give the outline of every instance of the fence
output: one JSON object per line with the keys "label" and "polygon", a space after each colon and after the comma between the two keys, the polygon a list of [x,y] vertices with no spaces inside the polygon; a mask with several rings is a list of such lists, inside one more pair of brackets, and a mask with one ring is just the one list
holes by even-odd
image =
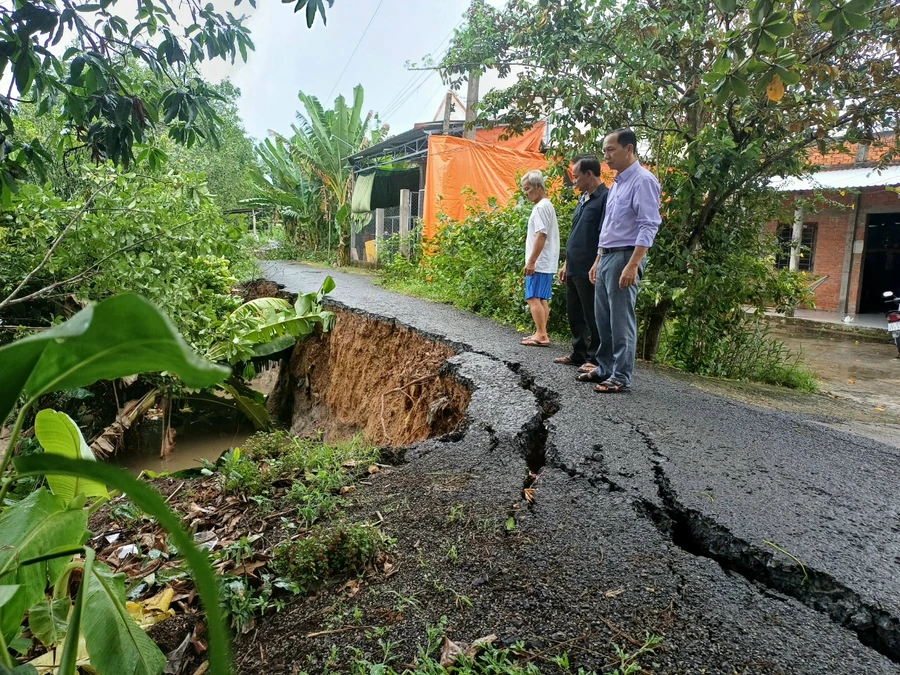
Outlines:
{"label": "fence", "polygon": [[396,236],[400,239],[400,253],[407,256],[421,243],[421,219],[424,208],[424,190],[416,191],[400,190],[400,206],[376,210],[365,224],[358,228],[353,228],[351,235],[351,263],[362,266],[376,266],[378,261],[378,251],[383,248],[383,241]]}

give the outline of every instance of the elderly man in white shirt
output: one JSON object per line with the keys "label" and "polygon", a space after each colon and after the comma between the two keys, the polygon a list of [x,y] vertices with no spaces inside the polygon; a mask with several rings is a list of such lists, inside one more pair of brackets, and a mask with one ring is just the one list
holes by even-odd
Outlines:
{"label": "elderly man in white shirt", "polygon": [[552,202],[547,198],[545,178],[541,172],[535,170],[527,173],[522,179],[522,187],[527,199],[534,204],[528,223],[524,270],[526,290],[526,297],[536,329],[533,335],[523,338],[522,344],[528,346],[549,346],[550,340],[547,330],[549,315],[549,301],[552,295],[552,281],[558,269],[560,249],[558,220]]}

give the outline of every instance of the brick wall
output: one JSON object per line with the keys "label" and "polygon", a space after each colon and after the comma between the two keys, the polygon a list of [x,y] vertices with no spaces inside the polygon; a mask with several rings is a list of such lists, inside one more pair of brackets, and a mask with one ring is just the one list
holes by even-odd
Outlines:
{"label": "brick wall", "polygon": [[[817,223],[817,230],[812,272],[815,279],[827,274],[828,279],[818,286],[815,292],[816,310],[835,312],[840,309],[840,294],[846,253],[848,232],[856,219],[856,229],[852,242],[858,242],[856,248],[859,252],[852,255],[850,284],[848,294],[848,312],[855,313],[858,303],[859,286],[861,282],[867,221],[869,213],[882,213],[887,209],[900,211],[900,196],[881,188],[873,188],[862,194],[860,201],[860,212],[857,219],[854,208],[856,196],[847,192],[828,193],[826,197],[845,205],[846,209],[834,208],[808,214],[804,221]],[[766,232],[773,233],[777,230],[778,223],[767,223]]]}
{"label": "brick wall", "polygon": [[817,166],[828,169],[861,166],[877,163],[886,153],[896,146],[895,134],[886,134],[878,137],[869,145],[868,149],[863,151],[864,159],[858,159],[860,152],[859,144],[851,143],[839,145],[824,154],[812,147],[808,152],[808,157],[811,163]]}

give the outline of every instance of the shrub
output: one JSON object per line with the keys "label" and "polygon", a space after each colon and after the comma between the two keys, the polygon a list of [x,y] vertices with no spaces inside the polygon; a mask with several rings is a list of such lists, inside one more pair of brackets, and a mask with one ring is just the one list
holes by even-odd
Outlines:
{"label": "shrub", "polygon": [[[409,262],[401,256],[389,256],[384,272],[385,285],[415,292],[444,301],[448,301],[461,308],[518,327],[531,325],[531,316],[524,299],[524,248],[531,206],[520,197],[511,199],[504,207],[492,200],[486,208],[470,202],[466,222],[447,221],[433,239],[425,243],[426,254]],[[570,230],[575,201],[571,190],[559,189],[551,193],[560,226],[560,240],[563,245]],[[565,297],[565,287],[554,281],[549,330],[565,334],[568,330]]]}
{"label": "shrub", "polygon": [[[806,391],[817,391],[818,381],[803,365],[799,354],[794,354],[782,343],[770,337],[766,324],[753,321],[745,316],[735,316],[735,324],[712,338],[709,343],[704,342],[706,335],[690,321],[671,321],[664,333],[659,355],[660,361],[677,368],[702,375],[737,380],[748,380]],[[693,345],[692,349],[686,350],[684,345]]]}
{"label": "shrub", "polygon": [[241,447],[247,455],[256,459],[281,457],[296,446],[296,438],[288,432],[283,430],[276,430],[269,432],[257,432],[244,441]]}
{"label": "shrub", "polygon": [[277,573],[289,579],[306,591],[329,576],[356,573],[373,562],[385,546],[384,538],[378,529],[369,524],[340,522],[331,526],[313,528],[307,538],[295,541],[286,541],[275,547],[273,565]]}
{"label": "shrub", "polygon": [[[205,183],[197,176],[173,172],[152,176],[125,173],[104,165],[94,168],[78,167],[85,186],[79,195],[68,200],[55,195],[52,185],[23,184],[0,219],[0,299],[5,298],[43,259],[51,243],[65,232],[55,252],[18,294],[16,302],[37,293],[24,307],[59,294],[70,294],[81,300],[99,300],[122,292],[139,292],[165,311],[196,350],[205,351],[217,337],[216,332],[227,314],[241,303],[230,293],[238,279],[256,275],[256,265],[241,246],[242,231],[223,219]],[[42,317],[51,310],[40,307]]]}

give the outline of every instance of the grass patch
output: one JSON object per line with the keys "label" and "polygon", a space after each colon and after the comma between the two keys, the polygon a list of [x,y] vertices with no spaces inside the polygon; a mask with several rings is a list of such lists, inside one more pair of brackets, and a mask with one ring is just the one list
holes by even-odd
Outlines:
{"label": "grass patch", "polygon": [[[359,649],[349,648],[351,655],[349,670],[353,675],[376,673],[383,675],[408,675],[412,673],[427,675],[538,675],[548,671],[574,675],[600,675],[597,671],[571,667],[568,651],[553,655],[526,649],[521,642],[505,649],[488,643],[481,646],[457,645],[464,652],[453,658],[448,656],[444,639],[447,625],[445,616],[438,625],[426,627],[427,644],[419,648],[413,667],[397,664],[397,657],[393,652],[394,643],[379,638],[378,643],[382,651],[377,659],[364,655]],[[663,640],[660,636],[647,635],[643,644],[631,651],[613,643],[615,655],[602,670],[603,675],[637,675],[651,672],[647,667],[646,659],[658,650]],[[334,648],[325,672],[330,672],[340,665],[338,652]]]}
{"label": "grass patch", "polygon": [[217,472],[222,489],[225,493],[242,495],[255,500],[270,496],[274,482],[289,480],[293,483],[286,497],[297,506],[299,513],[309,525],[324,516],[331,515],[340,505],[339,493],[341,488],[353,482],[366,472],[369,466],[380,458],[379,450],[365,444],[360,435],[351,441],[327,444],[318,439],[302,439],[283,431],[253,434],[243,445],[228,452],[216,464],[206,463],[207,474]]}

